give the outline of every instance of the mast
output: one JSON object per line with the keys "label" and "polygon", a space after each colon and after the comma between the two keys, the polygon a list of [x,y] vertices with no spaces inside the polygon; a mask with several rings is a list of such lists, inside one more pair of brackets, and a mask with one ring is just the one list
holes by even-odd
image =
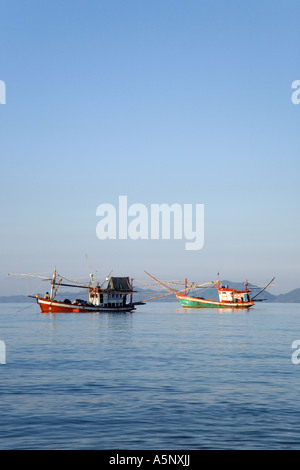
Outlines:
{"label": "mast", "polygon": [[[133,289],[133,278],[130,278],[130,283],[132,291]],[[132,303],[133,299],[132,296],[132,292],[131,290],[130,297],[130,305],[132,305],[133,301]]]}
{"label": "mast", "polygon": [[52,301],[55,297],[60,284],[62,280],[61,278],[57,284],[56,282],[57,286],[54,292],[53,298],[52,300],[52,296],[51,299]]}
{"label": "mast", "polygon": [[53,274],[51,282],[51,290],[50,297],[51,301],[53,299],[54,287],[56,283],[56,267],[53,272]]}

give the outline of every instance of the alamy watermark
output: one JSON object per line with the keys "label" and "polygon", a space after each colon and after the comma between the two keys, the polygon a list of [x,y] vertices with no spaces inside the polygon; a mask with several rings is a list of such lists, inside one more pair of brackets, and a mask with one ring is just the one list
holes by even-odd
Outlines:
{"label": "alamy watermark", "polygon": [[5,341],[0,340],[0,364],[6,364],[6,346],[4,342]]}
{"label": "alamy watermark", "polygon": [[295,89],[297,89],[292,93],[291,97],[292,103],[297,105],[298,104],[300,103],[300,80],[296,80],[292,82],[292,88]]}
{"label": "alamy watermark", "polygon": [[170,206],[166,203],[158,204],[151,204],[149,211],[146,205],[138,203],[133,204],[128,207],[127,196],[119,196],[119,200],[118,211],[113,204],[105,203],[98,206],[95,215],[101,218],[96,227],[96,235],[100,240],[111,239],[115,239],[124,240],[129,238],[133,240],[141,239],[146,240],[170,239],[179,240],[186,239],[185,250],[199,250],[203,248],[204,242],[204,204],[195,204],[194,209],[192,204],[183,204],[175,203]]}
{"label": "alamy watermark", "polygon": [[0,80],[0,104],[6,104],[6,85],[4,81],[2,80]]}
{"label": "alamy watermark", "polygon": [[294,340],[291,346],[293,350],[294,348],[295,350],[292,354],[292,358],[291,356],[292,362],[295,366],[296,365],[300,364],[300,358],[298,357],[300,354],[300,340]]}

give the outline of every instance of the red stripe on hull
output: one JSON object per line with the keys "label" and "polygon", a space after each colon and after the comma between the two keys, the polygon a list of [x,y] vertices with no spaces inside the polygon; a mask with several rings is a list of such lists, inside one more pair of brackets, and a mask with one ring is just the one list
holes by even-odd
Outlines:
{"label": "red stripe on hull", "polygon": [[135,310],[134,306],[129,306],[117,308],[118,307],[98,307],[82,306],[70,304],[65,304],[64,302],[52,301],[50,300],[37,298],[37,301],[41,309],[41,313],[73,313],[96,312],[107,312],[111,311],[116,312],[123,312]]}
{"label": "red stripe on hull", "polygon": [[56,313],[61,312],[70,313],[75,312],[73,313],[83,312],[87,311],[87,309],[83,309],[79,306],[75,305],[65,304],[61,302],[53,301],[49,301],[42,299],[38,299],[38,302],[42,313]]}

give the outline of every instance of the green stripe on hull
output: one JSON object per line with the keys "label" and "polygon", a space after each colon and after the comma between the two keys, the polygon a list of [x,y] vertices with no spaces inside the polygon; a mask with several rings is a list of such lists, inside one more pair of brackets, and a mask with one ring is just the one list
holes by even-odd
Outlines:
{"label": "green stripe on hull", "polygon": [[238,304],[238,305],[234,303],[227,305],[223,303],[217,303],[219,302],[214,303],[210,303],[209,301],[205,302],[205,301],[202,302],[184,299],[178,299],[181,304],[183,307],[196,308],[244,308],[248,308],[252,306],[253,305],[252,303],[248,304]]}
{"label": "green stripe on hull", "polygon": [[222,307],[224,308],[225,306],[221,304],[214,304],[202,302],[200,303],[196,301],[190,301],[181,299],[179,300],[182,305],[182,306],[187,307],[204,307],[202,308],[209,307],[213,307],[218,308]]}

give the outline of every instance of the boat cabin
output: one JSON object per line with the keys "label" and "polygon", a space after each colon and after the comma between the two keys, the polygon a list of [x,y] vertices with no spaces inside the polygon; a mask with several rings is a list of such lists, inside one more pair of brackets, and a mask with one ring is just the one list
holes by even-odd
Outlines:
{"label": "boat cabin", "polygon": [[247,290],[248,289],[239,291],[234,289],[231,289],[226,286],[224,287],[219,287],[218,291],[219,293],[219,300],[222,302],[231,302],[235,303],[240,302],[250,302],[251,300],[249,295],[249,291]]}
{"label": "boat cabin", "polygon": [[132,304],[132,295],[133,289],[129,277],[111,277],[105,290],[98,286],[89,290],[89,301],[92,305],[96,306],[107,307],[124,307],[127,303],[127,295],[130,295],[130,301]]}

